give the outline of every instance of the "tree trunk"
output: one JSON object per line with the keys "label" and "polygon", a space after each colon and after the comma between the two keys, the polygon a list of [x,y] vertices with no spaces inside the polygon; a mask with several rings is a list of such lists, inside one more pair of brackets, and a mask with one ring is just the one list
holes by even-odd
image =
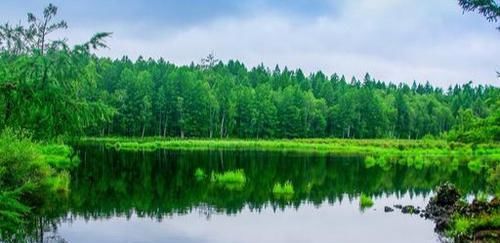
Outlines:
{"label": "tree trunk", "polygon": [[167,119],[167,115],[165,112],[165,123],[164,121],[165,125],[164,123],[163,137],[166,137],[167,133],[167,124],[168,126]]}
{"label": "tree trunk", "polygon": [[159,121],[158,130],[158,136],[161,137],[162,123],[162,113],[160,109]]}
{"label": "tree trunk", "polygon": [[220,135],[221,140],[222,139],[224,134],[224,126],[225,116],[223,113],[221,121]]}

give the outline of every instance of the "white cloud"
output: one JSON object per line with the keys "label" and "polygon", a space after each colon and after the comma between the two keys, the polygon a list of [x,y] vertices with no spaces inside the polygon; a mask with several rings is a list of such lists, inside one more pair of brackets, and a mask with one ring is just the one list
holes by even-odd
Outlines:
{"label": "white cloud", "polygon": [[482,17],[470,14],[463,15],[455,1],[406,1],[387,0],[377,1],[363,0],[361,1],[348,1],[338,14],[326,15],[305,19],[295,16],[281,14],[271,10],[255,9],[255,14],[246,14],[242,17],[232,17],[218,18],[205,23],[179,28],[172,26],[151,26],[146,23],[124,24],[109,26],[80,27],[72,30],[69,35],[79,40],[95,31],[112,29],[116,35],[109,42],[111,49],[100,51],[100,55],[108,55],[114,57],[125,55],[135,58],[140,55],[155,58],[162,57],[177,64],[188,64],[192,61],[196,62],[213,50],[222,60],[235,59],[243,61],[248,67],[262,63],[272,68],[276,64],[293,68],[301,68],[307,72],[322,70],[329,74],[336,72],[349,77],[353,75],[361,78],[368,71],[374,78],[396,82],[428,81],[442,87],[457,83],[464,83],[470,80],[483,84],[499,85],[495,70],[500,70],[499,60],[500,54],[500,33]]}

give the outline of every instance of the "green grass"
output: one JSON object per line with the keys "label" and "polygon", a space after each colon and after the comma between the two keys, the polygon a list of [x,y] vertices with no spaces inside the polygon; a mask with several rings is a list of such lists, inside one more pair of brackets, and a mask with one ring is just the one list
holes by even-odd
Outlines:
{"label": "green grass", "polygon": [[64,194],[69,192],[69,188],[70,176],[69,172],[65,171],[63,171],[51,177],[47,178],[46,182],[45,183],[51,191],[59,193],[64,193]]}
{"label": "green grass", "polygon": [[227,189],[232,190],[241,190],[244,186],[247,180],[244,172],[242,169],[227,171],[220,173],[212,172],[211,175],[211,182],[215,183],[224,187]]}
{"label": "green grass", "polygon": [[419,169],[426,168],[430,166],[440,166],[445,165],[451,170],[465,164],[470,170],[489,178],[492,193],[500,194],[499,178],[500,170],[498,166],[500,162],[500,143],[475,144],[474,145],[435,139],[409,140],[399,139],[335,139],[331,138],[311,139],[285,139],[263,140],[221,139],[175,139],[154,137],[142,138],[104,137],[102,138],[83,138],[77,143],[91,145],[104,145],[109,148],[134,151],[154,151],[160,149],[189,150],[246,150],[269,151],[285,151],[356,156],[364,156],[366,168],[377,166],[387,171],[399,164]]}
{"label": "green grass", "polygon": [[293,197],[294,193],[295,193],[293,185],[290,181],[288,181],[282,184],[280,183],[279,182],[274,184],[272,191],[276,198],[289,198]]}
{"label": "green grass", "polygon": [[[491,157],[500,161],[500,144],[494,143],[477,145],[472,149],[471,145],[459,143],[449,142],[442,140],[407,140],[385,139],[367,139],[363,140],[347,139],[293,139],[259,140],[225,139],[220,140],[214,139],[169,139],[153,137],[141,139],[139,138],[122,138],[106,137],[104,138],[83,138],[78,142],[84,144],[102,144],[122,150],[146,150],[169,149],[195,150],[220,149],[237,150],[241,149],[250,150],[283,150],[304,152],[325,153],[351,154],[370,155],[377,157],[383,156],[390,157],[420,154],[426,157],[440,157],[453,155],[457,155],[475,157]],[[424,158],[418,158],[418,163],[424,163]],[[474,151],[481,151],[477,153]]]}
{"label": "green grass", "polygon": [[69,191],[69,174],[66,169],[74,165],[78,160],[70,158],[72,151],[70,147],[64,145],[42,144],[31,140],[30,136],[22,132],[9,129],[4,129],[0,134],[0,225],[22,225],[24,216],[30,214],[30,208],[34,205],[40,205],[44,201],[57,195],[56,193],[64,193]]}
{"label": "green grass", "polygon": [[477,216],[472,217],[468,217],[459,215],[455,215],[452,219],[451,228],[446,232],[448,236],[453,238],[460,237],[469,236],[478,230],[491,229],[500,229],[500,214],[498,210],[490,214],[485,214]]}
{"label": "green grass", "polygon": [[363,209],[364,209],[372,207],[374,204],[373,200],[368,196],[364,195],[366,194],[361,194],[360,197],[360,202],[359,200],[360,208]]}
{"label": "green grass", "polygon": [[476,159],[469,161],[467,165],[470,170],[476,172],[476,173],[480,173],[481,172],[483,168],[487,168],[487,167],[481,159]]}

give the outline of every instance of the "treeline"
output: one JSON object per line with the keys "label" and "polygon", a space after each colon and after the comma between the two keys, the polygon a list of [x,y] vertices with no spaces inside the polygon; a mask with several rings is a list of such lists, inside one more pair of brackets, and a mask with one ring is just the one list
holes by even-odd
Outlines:
{"label": "treeline", "polygon": [[470,112],[473,118],[485,118],[491,115],[494,103],[500,97],[498,88],[480,86],[474,87],[470,84],[454,87],[445,92],[428,84],[399,85],[389,84],[373,79],[367,73],[363,80],[353,78],[347,82],[345,77],[336,74],[329,76],[319,72],[306,76],[300,69],[292,71],[278,66],[272,71],[261,65],[249,70],[239,61],[230,61],[226,63],[209,61],[200,65],[178,66],[159,60],[145,60],[141,58],[134,62],[125,57],[119,61],[102,58],[95,59],[98,72],[97,89],[102,96],[101,100],[117,111],[111,121],[91,129],[92,134],[102,135],[184,137],[290,138],[305,137],[378,138],[382,137],[419,138],[428,134],[437,136],[455,127],[469,126],[471,122],[464,118]]}
{"label": "treeline", "polygon": [[[306,75],[300,70],[276,67],[272,70],[262,65],[249,69],[237,61],[219,62],[212,54],[197,64],[178,66],[161,59],[157,60],[140,58],[134,61],[126,57],[116,60],[98,57],[91,53],[92,49],[105,46],[103,39],[108,33],[97,34],[89,42],[71,48],[63,41],[47,41],[46,35],[57,29],[67,27],[64,22],[53,24],[53,29],[36,28],[44,19],[29,18],[29,27],[4,25],[0,31],[0,127],[24,128],[33,131],[36,137],[49,138],[62,135],[71,136],[132,136],[242,138],[285,138],[308,137],[371,138],[421,138],[426,135],[439,136],[452,130],[450,138],[466,141],[484,141],[499,140],[500,108],[499,88],[489,86],[457,85],[445,91],[428,84],[398,85],[374,79],[368,74],[361,80],[355,78],[349,79],[337,74],[329,76],[321,72]],[[47,20],[52,22],[55,13]]]}

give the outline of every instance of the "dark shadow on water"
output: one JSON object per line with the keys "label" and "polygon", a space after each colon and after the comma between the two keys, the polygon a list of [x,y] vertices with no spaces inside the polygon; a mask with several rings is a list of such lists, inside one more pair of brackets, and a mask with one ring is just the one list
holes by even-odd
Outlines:
{"label": "dark shadow on water", "polygon": [[[468,170],[466,166],[450,167],[443,165],[418,168],[395,164],[389,169],[376,166],[366,166],[363,157],[335,156],[320,154],[305,154],[288,152],[228,151],[183,151],[161,150],[153,152],[120,152],[102,147],[80,147],[79,151],[81,159],[80,165],[71,172],[71,190],[67,199],[54,199],[53,203],[42,209],[38,209],[29,224],[30,229],[25,230],[28,240],[36,242],[45,237],[42,232],[56,232],[56,228],[63,221],[67,222],[77,218],[88,220],[122,217],[129,218],[133,216],[151,218],[159,221],[169,216],[197,213],[209,218],[214,214],[224,214],[237,215],[246,208],[256,213],[269,207],[278,212],[288,207],[299,208],[306,203],[318,206],[326,204],[333,205],[346,202],[351,203],[362,193],[370,197],[381,198],[388,195],[399,197],[404,195],[428,197],[434,187],[445,181],[453,182],[463,193],[474,193],[484,189],[486,185],[485,179]],[[228,171],[242,169],[247,177],[244,185],[237,190],[230,190],[210,181],[210,173]],[[273,186],[277,183],[289,182],[293,184],[294,193],[284,199],[273,194]],[[196,169],[202,170],[207,176],[200,179],[195,176]],[[62,242],[57,237],[49,242]]]}

